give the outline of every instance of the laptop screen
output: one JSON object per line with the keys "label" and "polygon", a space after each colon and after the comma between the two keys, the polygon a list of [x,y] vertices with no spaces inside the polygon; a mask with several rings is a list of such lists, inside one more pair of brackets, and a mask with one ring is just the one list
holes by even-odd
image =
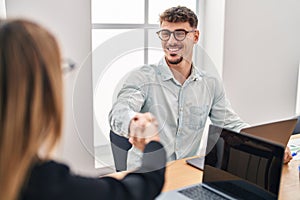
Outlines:
{"label": "laptop screen", "polygon": [[255,137],[232,131],[212,125],[210,125],[205,160],[203,178],[203,185],[215,191],[220,191],[232,197],[247,199],[277,199],[279,191],[281,172],[283,163],[284,147]]}

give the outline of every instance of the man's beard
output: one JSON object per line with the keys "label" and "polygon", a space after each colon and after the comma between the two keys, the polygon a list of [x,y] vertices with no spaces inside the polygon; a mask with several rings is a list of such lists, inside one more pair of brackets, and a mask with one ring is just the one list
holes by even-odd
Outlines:
{"label": "man's beard", "polygon": [[171,64],[176,65],[180,63],[180,61],[181,63],[183,59],[182,55],[179,59],[173,61],[168,59],[167,60],[168,63]]}

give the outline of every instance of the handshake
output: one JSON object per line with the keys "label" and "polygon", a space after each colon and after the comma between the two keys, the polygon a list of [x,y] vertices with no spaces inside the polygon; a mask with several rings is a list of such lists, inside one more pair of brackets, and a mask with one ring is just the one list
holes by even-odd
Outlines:
{"label": "handshake", "polygon": [[149,142],[154,141],[158,141],[160,140],[158,130],[158,123],[154,116],[150,113],[148,112],[146,113],[137,113],[131,121],[129,127],[129,142],[137,148],[142,151],[143,151],[145,147]]}

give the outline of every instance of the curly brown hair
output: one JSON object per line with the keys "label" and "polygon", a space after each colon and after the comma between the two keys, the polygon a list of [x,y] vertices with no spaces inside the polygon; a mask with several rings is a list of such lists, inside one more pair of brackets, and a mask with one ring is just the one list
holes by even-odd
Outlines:
{"label": "curly brown hair", "polygon": [[192,28],[197,28],[198,22],[198,20],[196,14],[190,9],[184,6],[179,6],[175,7],[172,7],[164,11],[160,16],[160,25],[164,21],[175,23],[180,22],[188,22]]}

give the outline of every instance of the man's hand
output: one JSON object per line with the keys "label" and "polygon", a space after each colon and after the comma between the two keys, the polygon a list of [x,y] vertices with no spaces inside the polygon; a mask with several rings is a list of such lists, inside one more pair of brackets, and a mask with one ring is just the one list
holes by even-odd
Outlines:
{"label": "man's hand", "polygon": [[129,142],[137,148],[143,151],[146,145],[147,144],[151,141],[159,141],[158,129],[158,125],[157,121],[153,115],[151,113],[147,112],[148,113],[137,113],[133,119],[131,121],[129,127]]}
{"label": "man's hand", "polygon": [[288,146],[286,146],[284,157],[284,164],[287,164],[291,159],[292,161],[292,157],[293,158],[290,150]]}

